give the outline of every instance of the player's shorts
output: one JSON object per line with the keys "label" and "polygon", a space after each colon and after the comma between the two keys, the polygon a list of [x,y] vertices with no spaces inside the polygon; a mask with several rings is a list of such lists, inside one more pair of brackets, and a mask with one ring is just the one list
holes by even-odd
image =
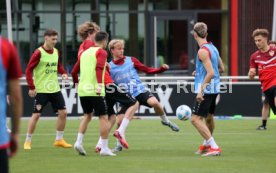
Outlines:
{"label": "player's shorts", "polygon": [[8,165],[8,158],[7,149],[0,149],[0,173],[8,173],[9,168]]}
{"label": "player's shorts", "polygon": [[214,114],[216,107],[216,99],[218,94],[204,94],[203,98],[205,99],[201,102],[198,102],[195,98],[195,103],[193,108],[192,113],[196,115],[201,116],[206,118],[208,115],[208,113],[213,114]]}
{"label": "player's shorts", "polygon": [[33,113],[41,113],[43,109],[47,104],[49,102],[51,102],[52,107],[55,112],[59,111],[57,110],[62,110],[66,109],[65,102],[62,94],[60,90],[59,92],[53,93],[37,93],[36,97],[35,95],[34,108]]}
{"label": "player's shorts", "polygon": [[119,103],[124,107],[127,109],[131,106],[135,104],[137,101],[136,99],[131,96],[131,94],[124,90],[123,90],[116,85],[117,84],[111,83],[113,84],[108,84],[106,87],[106,101],[108,108],[108,115],[114,115],[115,113],[114,108],[113,108],[115,104],[116,103],[118,102]]}
{"label": "player's shorts", "polygon": [[270,88],[264,92],[270,106],[273,111],[274,114],[276,114],[275,100],[274,102],[274,100],[276,96],[276,86],[274,86]]}
{"label": "player's shorts", "polygon": [[[149,98],[154,97],[154,96],[151,92],[147,91],[145,92],[144,92],[135,97],[136,99],[139,103],[141,105],[148,106],[146,107],[152,108],[152,106],[150,106],[147,102]],[[123,106],[119,112],[119,114],[123,114],[125,113],[127,109]]]}
{"label": "player's shorts", "polygon": [[81,105],[85,114],[89,114],[93,112],[94,110],[94,115],[97,116],[107,115],[107,106],[105,98],[101,96],[83,96],[85,97],[80,97],[80,99]]}

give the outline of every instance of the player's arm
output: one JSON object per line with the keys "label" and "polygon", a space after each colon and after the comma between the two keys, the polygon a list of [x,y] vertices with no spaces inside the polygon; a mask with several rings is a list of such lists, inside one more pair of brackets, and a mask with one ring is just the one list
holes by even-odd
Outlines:
{"label": "player's arm", "polygon": [[40,60],[41,56],[41,53],[37,48],[34,53],[32,55],[26,68],[25,74],[26,76],[26,80],[28,84],[29,88],[29,95],[30,97],[34,97],[36,94],[36,92],[34,82],[32,77],[34,68],[37,66]]}
{"label": "player's arm", "polygon": [[80,70],[80,58],[74,66],[71,72],[71,73],[73,80],[74,84],[77,85],[78,83],[78,74]]}
{"label": "player's arm", "polygon": [[7,74],[8,82],[8,88],[9,100],[11,108],[12,113],[11,116],[11,127],[10,148],[10,155],[11,157],[16,154],[18,147],[19,134],[20,118],[23,112],[23,103],[22,92],[19,79],[22,75],[21,69],[20,67],[19,60],[16,48],[12,47],[11,56],[9,62]]}
{"label": "player's arm", "polygon": [[248,74],[249,79],[253,80],[256,75],[257,69],[256,71],[257,67],[257,64],[255,62],[254,57],[255,56],[251,55],[250,60],[250,68]]}
{"label": "player's arm", "polygon": [[59,53],[58,68],[58,73],[62,75],[62,79],[64,80],[68,79],[68,75],[62,64],[60,51]]}
{"label": "player's arm", "polygon": [[139,71],[141,71],[147,74],[154,74],[161,73],[169,69],[169,66],[167,64],[163,64],[161,67],[157,68],[152,68],[147,66],[143,64],[136,58],[133,57],[131,58],[134,65],[134,68]]}
{"label": "player's arm", "polygon": [[214,76],[214,70],[212,66],[212,64],[210,60],[209,53],[208,51],[204,49],[200,49],[198,52],[198,56],[201,61],[202,62],[205,69],[207,73],[200,89],[198,93],[197,99],[198,101],[202,101],[203,99],[203,95],[204,91],[207,86],[211,81]]}
{"label": "player's arm", "polygon": [[104,76],[103,71],[106,65],[107,56],[107,52],[105,50],[101,49],[99,49],[96,54],[97,63],[96,64],[96,75],[98,83],[98,87],[96,91],[98,95],[100,95],[102,87],[104,87],[103,74]]}
{"label": "player's arm", "polygon": [[224,73],[225,67],[224,69],[224,65],[220,56],[219,61],[219,71],[220,73]]}

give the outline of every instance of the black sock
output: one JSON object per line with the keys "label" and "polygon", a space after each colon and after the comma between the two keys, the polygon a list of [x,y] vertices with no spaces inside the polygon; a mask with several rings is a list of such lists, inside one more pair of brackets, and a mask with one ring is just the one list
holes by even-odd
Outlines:
{"label": "black sock", "polygon": [[266,127],[267,121],[268,120],[262,120],[262,126],[265,127]]}

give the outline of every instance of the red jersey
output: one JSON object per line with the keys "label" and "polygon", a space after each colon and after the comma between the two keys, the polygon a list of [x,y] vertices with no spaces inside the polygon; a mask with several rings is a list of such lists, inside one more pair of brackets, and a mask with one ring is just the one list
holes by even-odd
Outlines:
{"label": "red jersey", "polygon": [[[164,67],[154,68],[148,67],[141,63],[137,58],[133,57],[131,57],[131,59],[133,63],[135,69],[139,71],[141,71],[147,74],[152,74],[161,73],[167,70],[168,69],[162,68]],[[115,63],[113,64],[119,65],[123,64],[125,60],[125,55],[123,58],[116,60],[111,60]]]}
{"label": "red jersey", "polygon": [[[75,65],[71,73],[74,83],[78,83],[78,74],[80,70],[80,64],[79,60],[82,53],[86,50],[91,47],[94,47],[95,45],[95,44],[92,40],[86,39],[88,40],[84,40],[82,44],[80,45],[78,53],[78,61]],[[109,72],[109,68],[107,66],[106,68],[104,79],[105,86],[106,85],[112,83],[113,83],[113,81],[111,77]],[[99,61],[104,60],[101,58],[99,58]]]}
{"label": "red jersey", "polygon": [[250,68],[253,68],[258,69],[259,77],[262,87],[263,92],[274,86],[276,86],[276,48],[271,46],[267,52],[262,52],[259,50],[253,53],[250,58]]}
{"label": "red jersey", "polygon": [[[30,90],[31,88],[31,90],[35,89],[34,82],[32,76],[34,68],[37,66],[40,61],[41,55],[41,53],[39,49],[36,49],[34,53],[32,55],[27,66],[25,74],[26,75],[26,79]],[[61,74],[67,74],[66,70],[63,67],[60,58],[60,51],[59,54],[58,69],[58,73]],[[49,54],[53,54],[54,50],[55,49],[47,50],[42,46],[41,47]]]}

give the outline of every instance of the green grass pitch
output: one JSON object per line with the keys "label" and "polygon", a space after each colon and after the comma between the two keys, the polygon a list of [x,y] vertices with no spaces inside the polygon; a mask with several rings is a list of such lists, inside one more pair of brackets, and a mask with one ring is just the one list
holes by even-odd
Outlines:
{"label": "green grass pitch", "polygon": [[[79,156],[73,148],[69,149],[57,148],[53,147],[53,143],[55,136],[55,126],[56,122],[53,120],[39,120],[36,131],[33,137],[32,148],[30,151],[23,151],[23,145],[27,124],[27,120],[22,120],[21,127],[20,148],[17,156],[10,160],[10,172],[13,173],[183,173],[274,173],[276,170],[276,120],[268,120],[268,130],[264,131],[258,131],[254,129],[261,123],[260,119],[222,120],[216,120],[216,127],[214,135],[216,141],[222,149],[222,155],[218,157],[202,157],[193,153],[202,141],[201,137],[193,127],[189,121],[184,122],[176,119],[172,119],[181,127],[180,132],[176,133],[161,124],[159,119],[153,119],[133,120],[130,124],[127,130],[127,138],[129,145],[129,149],[118,153],[116,157],[103,157],[95,153],[94,150],[98,137],[98,119],[91,122],[84,140],[84,146],[87,152],[88,156]],[[68,120],[64,136],[68,143],[74,144],[79,123],[79,120]],[[109,146],[113,148],[115,144],[115,138],[110,134]]]}

